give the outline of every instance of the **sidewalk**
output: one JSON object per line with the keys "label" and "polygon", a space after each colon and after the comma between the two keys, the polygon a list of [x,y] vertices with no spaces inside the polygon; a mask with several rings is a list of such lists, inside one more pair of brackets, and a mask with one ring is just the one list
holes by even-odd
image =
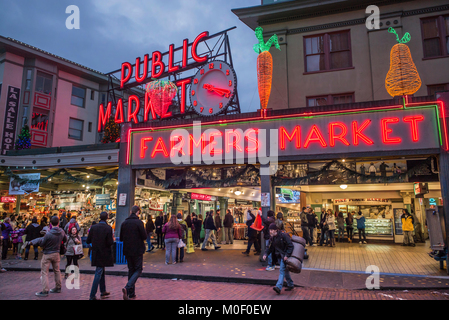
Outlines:
{"label": "sidewalk", "polygon": [[[202,251],[197,249],[194,253],[185,255],[184,262],[173,265],[165,265],[165,251],[159,250],[144,255],[144,268],[142,277],[160,279],[176,279],[215,282],[241,283],[250,284],[275,285],[279,274],[279,269],[268,273],[259,261],[259,257],[252,254],[248,257],[242,255],[241,250],[216,250]],[[292,274],[295,285],[300,287],[360,290],[366,289],[366,281],[369,275],[362,271],[332,270],[308,268],[309,261],[305,259],[302,274]],[[432,276],[386,273],[380,273],[380,286],[382,290],[449,289],[449,277],[444,269],[438,276]],[[3,261],[3,267],[9,271],[40,271],[40,262],[32,259],[27,261],[10,258]],[[95,269],[90,264],[86,249],[84,258],[79,261],[81,273],[93,274]],[[127,265],[117,265],[106,269],[108,275],[127,276]],[[66,259],[61,258],[61,269],[65,268]],[[31,252],[30,257],[35,256]]]}

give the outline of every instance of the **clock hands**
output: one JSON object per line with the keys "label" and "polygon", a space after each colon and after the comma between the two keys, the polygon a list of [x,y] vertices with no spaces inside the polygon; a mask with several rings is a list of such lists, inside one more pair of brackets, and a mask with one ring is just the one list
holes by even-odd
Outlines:
{"label": "clock hands", "polygon": [[213,85],[208,84],[204,84],[203,87],[205,89],[209,91],[210,92],[214,92],[224,97],[229,98],[231,94],[231,91],[226,89],[215,88]]}

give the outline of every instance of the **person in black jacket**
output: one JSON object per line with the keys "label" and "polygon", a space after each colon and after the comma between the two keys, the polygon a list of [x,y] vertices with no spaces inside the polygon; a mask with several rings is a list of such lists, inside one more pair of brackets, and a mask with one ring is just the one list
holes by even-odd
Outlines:
{"label": "person in black jacket", "polygon": [[246,251],[245,251],[241,253],[249,257],[250,250],[253,243],[256,250],[255,256],[256,255],[260,255],[261,251],[261,249],[259,243],[257,239],[258,232],[252,228],[251,227],[255,221],[255,217],[253,213],[252,214],[250,210],[248,210],[247,215],[247,222],[246,222],[248,233],[247,231],[248,239],[248,243]]}
{"label": "person in black jacket", "polygon": [[[32,222],[25,230],[24,235],[26,235],[26,242],[29,242],[40,237],[40,233],[42,229],[42,228],[37,222],[37,218],[33,216]],[[30,249],[30,246],[26,246],[24,260],[28,260],[29,253]],[[33,247],[35,255],[34,260],[38,260],[38,247],[39,246],[35,245]]]}
{"label": "person in black jacket", "polygon": [[216,239],[213,231],[217,230],[215,226],[214,220],[212,214],[213,216],[213,211],[211,211],[206,213],[206,218],[204,222],[205,236],[205,238],[203,242],[201,250],[205,251],[209,250],[205,248],[206,245],[209,239],[210,238],[216,250],[220,249],[221,247],[217,245]]}
{"label": "person in black jacket", "polygon": [[197,246],[195,247],[200,247],[200,238],[202,226],[202,215],[200,214],[197,216],[194,212],[192,215],[192,224],[194,229],[193,232],[193,243]]}
{"label": "person in black jacket", "polygon": [[227,209],[227,212],[224,219],[223,224],[225,235],[226,244],[233,244],[233,233],[234,219],[233,217],[230,209]]}
{"label": "person in black jacket", "polygon": [[[267,247],[269,246],[271,235],[270,237],[269,226],[274,223],[275,223],[275,217],[274,219],[275,212],[271,210],[270,209],[267,213],[267,217],[265,220],[262,216],[263,227],[264,226],[263,232],[264,234],[265,246]],[[275,267],[273,263],[272,254],[267,255],[268,260],[268,264],[266,270],[267,271],[274,271]]]}
{"label": "person in black jacket", "polygon": [[113,229],[107,223],[108,213],[103,211],[100,215],[100,222],[91,226],[86,243],[92,245],[92,252],[91,265],[96,267],[95,275],[92,286],[90,296],[90,300],[97,300],[96,295],[99,285],[100,287],[101,297],[108,296],[110,293],[106,291],[105,276],[105,267],[114,267],[114,260],[112,250],[112,246],[114,242],[114,238]]}
{"label": "person in black jacket", "polygon": [[286,266],[285,261],[290,257],[293,252],[293,244],[288,234],[284,232],[279,231],[275,223],[270,225],[269,230],[271,238],[270,245],[267,247],[262,260],[266,260],[268,255],[271,254],[280,262],[280,274],[276,286],[272,289],[278,294],[280,294],[284,283],[284,277],[287,281],[287,287],[286,291],[290,291],[294,288],[294,284],[289,271]]}
{"label": "person in black jacket", "polygon": [[128,268],[128,282],[122,290],[124,300],[136,297],[135,290],[135,284],[143,270],[143,256],[145,252],[145,245],[144,241],[146,240],[147,236],[143,222],[139,218],[141,209],[137,206],[133,206],[131,210],[131,215],[125,220],[121,226],[120,235],[120,239],[123,243],[123,252],[127,260]]}
{"label": "person in black jacket", "polygon": [[146,252],[151,252],[154,248],[154,247],[151,242],[151,236],[152,236],[155,229],[155,225],[154,224],[151,216],[149,215],[147,219],[147,221],[145,227],[147,235],[147,242],[148,248]]}
{"label": "person in black jacket", "polygon": [[155,230],[157,237],[157,245],[156,249],[163,249],[165,246],[162,233],[162,228],[164,224],[164,219],[163,212],[161,212],[159,216],[156,217],[155,222]]}

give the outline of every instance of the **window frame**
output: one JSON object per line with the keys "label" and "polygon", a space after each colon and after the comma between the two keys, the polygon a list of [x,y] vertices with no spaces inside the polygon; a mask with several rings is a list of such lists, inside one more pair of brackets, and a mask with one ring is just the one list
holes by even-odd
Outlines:
{"label": "window frame", "polygon": [[[34,88],[34,92],[38,92],[38,93],[47,95],[51,96],[53,91],[53,75],[48,73],[37,70],[35,78]],[[47,80],[51,81],[50,92],[51,93],[46,93],[45,90],[46,80]],[[42,88],[43,91],[39,91],[37,88],[38,84],[38,80],[40,76],[43,79]]]}
{"label": "window frame", "polygon": [[[351,35],[351,29],[341,30],[337,31],[304,36],[303,39],[304,68],[304,75],[320,73],[339,71],[353,69],[355,69],[353,62],[352,48]],[[331,64],[330,55],[331,55],[330,48],[330,35],[335,34],[340,33],[346,33],[348,37],[348,50],[340,50],[336,52],[349,51],[350,55],[349,60],[349,67],[330,69],[330,62]],[[325,70],[313,71],[307,71],[307,57],[313,55],[318,55],[316,54],[307,54],[306,40],[310,38],[321,37],[319,36],[324,36],[324,47],[323,45],[324,50]]]}
{"label": "window frame", "polygon": [[444,86],[444,90],[442,91],[449,91],[449,83],[441,83],[443,84],[439,84],[427,85],[427,88],[428,96],[434,95],[432,94],[431,94],[430,90],[431,88],[429,87]]}
{"label": "window frame", "polygon": [[[352,102],[350,103],[355,103],[355,92],[348,92],[344,93],[332,94],[325,95],[307,96],[306,99],[306,107],[314,108],[318,106],[310,106],[309,103],[309,99],[327,98],[328,104],[326,105],[335,105],[334,100],[335,97],[340,96],[347,96],[351,95],[352,97]],[[328,103],[331,101],[333,103]]]}
{"label": "window frame", "polygon": [[[449,50],[446,42],[449,37],[449,33],[446,31],[446,27],[444,23],[446,17],[449,18],[449,14],[444,15],[440,15],[436,16],[424,17],[420,19],[421,31],[421,39],[423,56],[423,60],[437,59],[442,58],[449,57]],[[433,38],[424,39],[424,34],[423,21],[432,19],[437,19],[437,23],[438,29],[440,35],[438,38],[441,40],[439,41],[442,55],[437,56],[425,57],[425,48],[424,41],[430,39],[435,39]]]}
{"label": "window frame", "polygon": [[[84,131],[84,120],[74,118],[70,117],[69,119],[68,134],[68,139],[79,141],[83,141]],[[70,130],[76,130],[80,131],[78,129],[74,128],[71,127],[71,120],[78,121],[80,121],[82,124],[81,137],[80,139],[74,138],[70,136]]]}
{"label": "window frame", "polygon": [[[83,87],[78,85],[72,84],[71,99],[71,105],[81,108],[85,108],[86,106],[86,102],[87,88]],[[84,90],[84,97],[81,99],[83,99],[83,106],[79,106],[75,104],[73,104],[72,99],[74,96],[78,98],[82,98],[80,96],[77,96],[73,94],[73,89],[76,88]]]}

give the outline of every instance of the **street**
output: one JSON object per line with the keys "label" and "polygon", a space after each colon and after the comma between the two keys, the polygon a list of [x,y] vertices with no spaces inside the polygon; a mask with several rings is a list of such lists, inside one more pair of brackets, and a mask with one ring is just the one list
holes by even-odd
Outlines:
{"label": "street", "polygon": [[[309,288],[296,288],[290,292],[283,291],[281,295],[277,295],[270,286],[246,284],[222,283],[214,283],[198,281],[167,280],[140,278],[136,286],[136,300],[158,300],[165,301],[170,300],[179,301],[183,300],[190,301],[206,300],[211,301],[223,300],[236,301],[261,301],[304,300],[439,300],[449,300],[449,290],[417,290],[379,291]],[[9,272],[0,274],[0,300],[88,300],[94,275],[80,274],[80,288],[70,290],[66,288],[64,278],[62,293],[58,294],[51,294],[46,298],[37,298],[34,293],[41,291],[40,278],[40,272]],[[121,290],[127,282],[125,277],[106,275],[106,290],[112,294],[106,300],[122,300]],[[54,286],[54,275],[50,271],[50,287]]]}

